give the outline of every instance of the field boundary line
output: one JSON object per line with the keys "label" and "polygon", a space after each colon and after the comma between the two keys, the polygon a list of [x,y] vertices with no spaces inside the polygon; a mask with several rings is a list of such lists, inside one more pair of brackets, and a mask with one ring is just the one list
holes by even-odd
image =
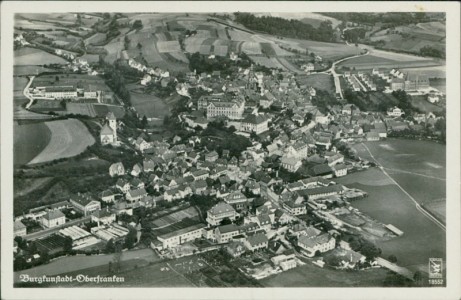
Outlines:
{"label": "field boundary line", "polygon": [[[443,230],[446,232],[446,228],[444,224],[435,218],[428,212],[404,189],[385,171],[385,168],[380,165],[379,166],[380,170],[398,187],[409,197],[409,199],[413,201],[415,205],[417,210],[438,226]],[[365,148],[368,152],[374,161],[379,164],[379,163],[373,155],[367,146],[363,143],[361,143]]]}
{"label": "field boundary line", "polygon": [[422,174],[419,173],[406,171],[398,169],[388,168],[383,167],[384,169],[392,171],[396,171],[397,172],[410,174],[420,176],[429,178],[443,181],[447,181],[446,180],[445,178],[441,178],[433,176]]}

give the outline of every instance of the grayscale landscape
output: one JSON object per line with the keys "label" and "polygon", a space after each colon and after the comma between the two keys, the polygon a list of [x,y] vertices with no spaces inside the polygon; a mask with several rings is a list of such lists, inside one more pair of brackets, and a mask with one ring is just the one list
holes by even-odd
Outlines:
{"label": "grayscale landscape", "polygon": [[[444,13],[164,13],[17,13],[14,18],[14,287],[446,287],[446,22]],[[80,280],[58,282],[25,280],[25,278],[106,278],[102,281]],[[122,283],[109,278],[123,278]]]}

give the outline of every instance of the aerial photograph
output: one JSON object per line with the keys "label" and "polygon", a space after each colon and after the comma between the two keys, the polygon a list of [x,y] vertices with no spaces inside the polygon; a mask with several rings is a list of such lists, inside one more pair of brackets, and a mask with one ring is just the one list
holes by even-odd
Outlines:
{"label": "aerial photograph", "polygon": [[236,12],[197,13],[113,12],[20,13],[14,14],[13,114],[13,213],[14,221],[13,280],[15,288],[119,287],[188,288],[393,287],[434,288],[447,286],[446,245],[446,14],[442,12],[272,12]]}

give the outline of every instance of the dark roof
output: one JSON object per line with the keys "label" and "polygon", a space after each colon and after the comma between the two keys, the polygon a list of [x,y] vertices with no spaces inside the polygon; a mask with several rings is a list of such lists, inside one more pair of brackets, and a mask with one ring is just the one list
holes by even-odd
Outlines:
{"label": "dark roof", "polygon": [[237,231],[240,229],[234,224],[226,224],[228,225],[224,225],[220,226],[217,228],[221,234],[231,232]]}
{"label": "dark roof", "polygon": [[248,241],[251,246],[259,245],[260,244],[269,242],[268,241],[268,239],[265,234],[261,233],[257,233],[247,238]]}

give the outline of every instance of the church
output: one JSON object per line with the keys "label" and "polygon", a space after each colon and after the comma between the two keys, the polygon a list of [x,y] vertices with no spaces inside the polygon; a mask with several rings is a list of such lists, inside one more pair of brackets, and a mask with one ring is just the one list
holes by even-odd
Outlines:
{"label": "church", "polygon": [[113,113],[109,112],[106,117],[107,122],[106,123],[103,127],[101,131],[100,136],[101,143],[102,145],[113,144],[117,144],[117,121]]}

